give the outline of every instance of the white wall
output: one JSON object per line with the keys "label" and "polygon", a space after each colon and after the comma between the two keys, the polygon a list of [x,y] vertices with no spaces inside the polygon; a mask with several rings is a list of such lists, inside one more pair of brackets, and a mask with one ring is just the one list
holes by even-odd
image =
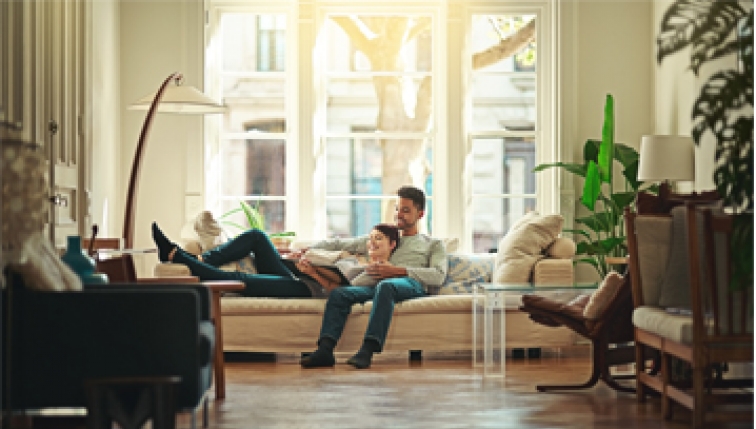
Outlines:
{"label": "white wall", "polygon": [[[128,104],[156,91],[165,78],[175,71],[184,73],[184,83],[203,89],[202,63],[204,20],[202,0],[158,1],[120,0],[120,100],[121,126],[120,177],[122,185],[121,206],[122,208],[135,149],[146,112],[126,110]],[[150,232],[150,222],[156,221],[170,237],[177,239],[185,219],[185,195],[201,193],[202,116],[158,114],[153,121],[143,158],[137,195],[134,243],[135,248],[154,247]],[[151,275],[151,267],[156,260],[155,256],[138,259],[137,268],[140,275]]]}
{"label": "white wall", "polygon": [[89,209],[91,222],[98,225],[99,229],[98,237],[120,237],[122,219],[120,195],[123,191],[119,174],[123,168],[119,161],[120,135],[120,120],[119,107],[121,103],[119,89],[119,25],[117,0],[91,1],[92,36],[89,41],[93,60],[91,66],[92,132],[88,181],[92,184]]}
{"label": "white wall", "polygon": [[[570,147],[573,161],[578,162],[582,160],[582,148],[587,139],[601,139],[606,94],[613,94],[615,117],[615,141],[638,148],[642,135],[653,132],[654,125],[653,100],[653,79],[654,59],[652,25],[652,1],[623,0],[607,1],[593,1],[575,0],[575,17],[570,22],[575,30],[572,36],[576,44],[571,53],[575,57],[563,59],[563,66],[568,67],[574,75],[574,88],[565,88],[564,94],[573,100],[567,100],[566,109],[573,108],[574,112],[564,111],[565,118],[574,120],[574,124],[563,124],[564,129],[574,128],[574,139],[564,136],[563,149]],[[582,264],[577,267],[577,281],[597,279],[596,271],[587,265]],[[573,185],[575,190],[573,201],[581,194],[582,181],[577,179]],[[580,204],[576,203],[576,217],[586,215]]]}

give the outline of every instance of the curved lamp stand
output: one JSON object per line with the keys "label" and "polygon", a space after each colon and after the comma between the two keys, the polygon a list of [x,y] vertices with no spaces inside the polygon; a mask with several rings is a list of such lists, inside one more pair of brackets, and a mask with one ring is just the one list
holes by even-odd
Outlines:
{"label": "curved lamp stand", "polygon": [[[218,103],[203,94],[198,90],[190,86],[181,86],[183,75],[178,72],[174,72],[165,79],[154,96],[145,97],[131,106],[132,109],[142,109],[149,106],[141,131],[132,165],[125,206],[123,230],[123,247],[129,249],[133,247],[135,216],[135,201],[142,159],[149,131],[154,117],[158,110],[168,112],[194,114],[221,113],[226,110],[226,106]],[[175,86],[170,86],[171,82],[175,82]],[[168,96],[169,88],[171,92]]]}

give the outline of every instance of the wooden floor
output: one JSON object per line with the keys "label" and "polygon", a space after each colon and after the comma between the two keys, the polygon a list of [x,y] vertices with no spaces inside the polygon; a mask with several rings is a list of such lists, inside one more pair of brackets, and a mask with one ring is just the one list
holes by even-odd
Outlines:
{"label": "wooden floor", "polygon": [[[335,368],[321,369],[301,369],[293,358],[286,362],[231,362],[227,364],[227,399],[211,403],[210,428],[219,429],[264,428],[325,428],[329,429],[388,428],[442,429],[447,428],[666,428],[690,428],[690,412],[677,406],[673,421],[666,421],[661,418],[659,399],[651,399],[645,404],[637,404],[634,394],[620,394],[601,385],[589,390],[554,393],[540,393],[535,390],[536,384],[584,382],[588,376],[588,357],[524,359],[508,360],[505,379],[483,379],[480,369],[473,368],[469,359],[443,360],[425,359],[421,362],[411,362],[401,356],[384,357],[380,355],[369,370],[355,370],[341,359]],[[752,424],[714,425],[718,428],[752,427]],[[181,415],[178,428],[189,428],[189,419]]]}

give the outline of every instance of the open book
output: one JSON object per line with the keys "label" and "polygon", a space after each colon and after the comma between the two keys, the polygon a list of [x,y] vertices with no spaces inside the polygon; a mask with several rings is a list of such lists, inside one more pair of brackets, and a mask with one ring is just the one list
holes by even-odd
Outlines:
{"label": "open book", "polygon": [[345,251],[331,251],[319,249],[309,249],[303,256],[307,259],[314,265],[330,268],[342,277],[342,283],[347,284],[366,286],[371,286],[377,283],[371,276],[364,272],[367,260],[364,256],[351,254]]}

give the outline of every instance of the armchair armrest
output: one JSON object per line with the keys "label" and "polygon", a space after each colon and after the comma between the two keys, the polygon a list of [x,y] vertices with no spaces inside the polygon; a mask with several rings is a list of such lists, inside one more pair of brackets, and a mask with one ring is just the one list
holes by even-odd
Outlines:
{"label": "armchair armrest", "polygon": [[129,283],[91,284],[83,286],[85,291],[111,291],[115,290],[126,291],[156,291],[163,290],[167,291],[188,290],[196,292],[199,300],[199,320],[206,321],[211,320],[212,298],[212,292],[205,286],[197,282],[196,277],[193,277],[194,281],[184,282],[169,281],[176,278],[166,278],[165,282]]}

